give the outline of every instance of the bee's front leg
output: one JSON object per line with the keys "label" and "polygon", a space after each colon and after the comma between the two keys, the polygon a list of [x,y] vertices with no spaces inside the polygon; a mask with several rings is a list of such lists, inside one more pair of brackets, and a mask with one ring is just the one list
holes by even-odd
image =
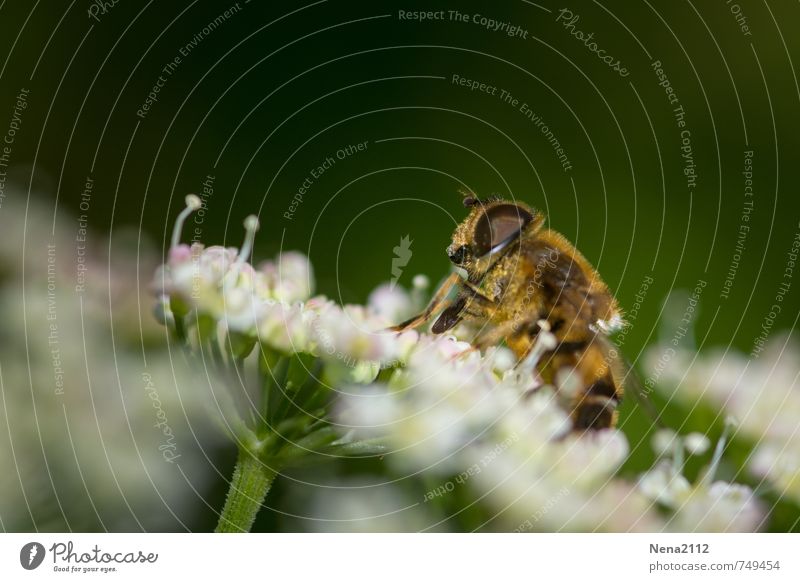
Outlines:
{"label": "bee's front leg", "polygon": [[397,325],[388,328],[389,331],[401,332],[421,326],[429,321],[440,311],[451,304],[446,298],[455,285],[459,283],[461,279],[457,272],[453,272],[444,282],[433,296],[425,310],[421,313]]}
{"label": "bee's front leg", "polygon": [[497,306],[493,300],[487,296],[479,289],[467,281],[461,281],[462,287],[458,297],[449,308],[443,311],[432,327],[432,333],[437,334],[450,330],[463,320],[482,322],[488,322],[494,314]]}

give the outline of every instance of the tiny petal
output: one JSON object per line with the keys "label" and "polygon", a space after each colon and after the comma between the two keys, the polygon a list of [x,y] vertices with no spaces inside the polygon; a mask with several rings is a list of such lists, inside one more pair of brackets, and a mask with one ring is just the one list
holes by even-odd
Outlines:
{"label": "tiny petal", "polygon": [[298,252],[291,251],[282,253],[273,261],[265,261],[259,265],[259,270],[264,276],[265,287],[270,297],[279,301],[290,303],[308,300],[314,291],[315,282],[312,268],[307,256]]}
{"label": "tiny petal", "polygon": [[513,352],[509,349],[500,345],[499,347],[493,349],[489,356],[492,367],[498,373],[503,374],[512,369],[516,363],[516,358]]}
{"label": "tiny petal", "polygon": [[664,428],[665,429],[660,429],[655,432],[651,440],[651,445],[654,451],[659,455],[665,455],[675,446],[676,433],[670,429]]}
{"label": "tiny petal", "polygon": [[411,316],[413,311],[411,299],[409,295],[401,286],[386,283],[379,286],[372,291],[368,298],[367,305],[370,312],[386,321],[388,325],[401,322]]}
{"label": "tiny petal", "polygon": [[691,491],[691,486],[684,476],[674,474],[669,464],[665,463],[661,463],[653,469],[644,474],[639,481],[639,488],[644,495],[652,500],[657,501],[669,507],[678,507],[687,497]]}
{"label": "tiny petal", "polygon": [[412,285],[414,289],[424,290],[428,288],[430,283],[429,279],[426,275],[418,274],[412,280]]}
{"label": "tiny petal", "polygon": [[577,370],[571,367],[563,367],[555,374],[555,384],[558,389],[558,395],[561,400],[568,403],[574,402],[583,389],[583,383]]}
{"label": "tiny petal", "polygon": [[704,434],[694,432],[696,433],[691,433],[686,436],[683,441],[684,447],[689,454],[694,455],[701,455],[708,451],[710,447],[710,441]]}

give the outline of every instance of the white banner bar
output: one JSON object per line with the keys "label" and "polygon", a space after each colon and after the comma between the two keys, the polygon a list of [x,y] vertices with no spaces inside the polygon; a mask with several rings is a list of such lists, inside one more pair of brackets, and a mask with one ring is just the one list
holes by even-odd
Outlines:
{"label": "white banner bar", "polygon": [[119,581],[164,580],[196,573],[205,581],[304,581],[318,578],[326,582],[455,580],[466,581],[581,579],[625,581],[660,580],[800,580],[800,537],[790,534],[343,534],[259,534],[241,535],[185,534],[5,534],[0,537],[0,580],[100,579]]}

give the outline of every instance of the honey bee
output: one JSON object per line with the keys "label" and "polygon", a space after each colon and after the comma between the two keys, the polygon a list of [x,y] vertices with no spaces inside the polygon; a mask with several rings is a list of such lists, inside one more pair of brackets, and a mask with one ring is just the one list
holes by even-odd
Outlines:
{"label": "honey bee", "polygon": [[[479,199],[468,192],[463,202],[470,212],[454,231],[447,254],[452,263],[465,271],[466,277],[453,272],[434,295],[424,312],[392,328],[397,331],[418,327],[438,316],[431,328],[433,334],[442,334],[462,322],[474,323],[480,330],[472,343],[478,349],[505,342],[521,362],[530,355],[543,328],[556,337],[537,361],[535,371],[541,382],[554,385],[560,392],[565,372],[572,377],[572,388],[564,402],[576,431],[593,430],[612,427],[617,423],[617,408],[623,393],[621,363],[607,336],[624,325],[622,314],[617,302],[597,272],[576,248],[560,233],[544,227],[545,214],[522,202],[493,197]],[[453,300],[447,298],[455,287],[457,291]]]}

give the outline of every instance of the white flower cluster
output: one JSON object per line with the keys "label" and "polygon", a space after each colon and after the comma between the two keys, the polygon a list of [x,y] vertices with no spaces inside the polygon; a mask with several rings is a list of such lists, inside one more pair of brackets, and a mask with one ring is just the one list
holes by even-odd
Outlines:
{"label": "white flower cluster", "polygon": [[703,475],[693,485],[682,475],[684,453],[691,455],[704,455],[711,444],[707,437],[693,432],[681,438],[669,429],[660,429],[655,435],[652,446],[663,458],[655,467],[640,477],[639,486],[644,495],[673,512],[670,522],[671,529],[679,531],[729,531],[740,532],[755,531],[763,525],[764,513],[762,505],[757,499],[753,491],[747,486],[714,479],[727,439],[727,432],[717,445],[713,459]]}
{"label": "white flower cluster", "polygon": [[[339,406],[338,421],[364,437],[386,436],[392,452],[386,457],[401,473],[434,476],[443,484],[428,491],[423,502],[454,492],[456,487],[466,487],[490,504],[502,529],[549,531],[745,531],[759,527],[763,515],[748,487],[702,480],[691,486],[681,473],[682,462],[661,463],[634,484],[614,475],[628,456],[628,441],[617,429],[575,435],[558,395],[550,386],[535,386],[532,375],[518,368],[509,370],[510,359],[504,347],[482,355],[455,338],[423,336],[407,357],[406,367],[396,372],[387,383],[353,388]],[[691,435],[677,440],[689,453],[703,454],[709,446],[703,435]],[[542,330],[539,341],[553,341]]]}
{"label": "white flower cluster", "polygon": [[[800,416],[800,346],[786,336],[773,338],[757,360],[733,350],[715,351],[697,358],[689,351],[677,351],[671,361],[680,363],[666,367],[659,379],[659,387],[687,403],[710,402],[713,407],[736,419],[738,426],[737,435],[748,438],[754,442],[754,452],[748,460],[748,467],[754,475],[769,482],[779,495],[785,495],[800,502],[800,430],[797,420]],[[662,350],[657,346],[649,352],[650,365],[655,366]]]}
{"label": "white flower cluster", "polygon": [[415,331],[400,335],[385,330],[399,314],[411,311],[414,306],[408,293],[401,289],[381,289],[370,306],[340,306],[323,296],[314,296],[314,275],[307,257],[297,252],[285,252],[255,267],[248,261],[259,222],[254,215],[245,219],[246,239],[241,249],[178,243],[183,222],[201,201],[191,194],[186,200],[186,207],[177,220],[167,263],[158,268],[152,286],[159,297],[162,318],[172,324],[196,324],[202,329],[204,321],[212,326],[212,333],[221,332],[251,340],[244,343],[251,348],[257,340],[263,347],[285,354],[306,353],[321,357],[328,365],[326,377],[373,380],[381,367],[390,367],[402,361],[418,337]]}

